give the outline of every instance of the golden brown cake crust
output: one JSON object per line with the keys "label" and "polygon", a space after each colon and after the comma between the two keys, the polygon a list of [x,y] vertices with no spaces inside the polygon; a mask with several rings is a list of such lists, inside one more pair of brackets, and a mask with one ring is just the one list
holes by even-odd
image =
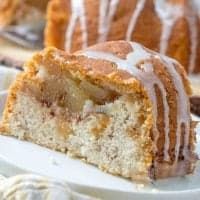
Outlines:
{"label": "golden brown cake crust", "polygon": [[[137,76],[131,73],[128,69],[126,70],[120,69],[120,66],[114,62],[111,62],[107,57],[111,56],[111,58],[120,59],[122,66],[128,55],[135,52],[135,54],[143,52],[139,62],[133,67],[143,70],[143,64],[146,62],[151,62],[154,69],[154,74],[160,79],[161,83],[157,85],[153,90],[155,89],[157,102],[156,107],[158,114],[156,121],[156,124],[160,133],[157,141],[152,130],[151,138],[157,149],[156,153],[153,156],[152,170],[151,177],[156,178],[162,178],[170,176],[182,175],[193,172],[195,160],[194,149],[195,138],[194,129],[194,125],[188,115],[188,123],[190,124],[188,145],[186,149],[187,153],[186,157],[183,156],[184,152],[183,151],[185,143],[186,128],[183,123],[178,133],[180,136],[180,147],[179,145],[180,155],[179,153],[175,163],[176,157],[175,149],[177,145],[177,139],[176,130],[179,125],[177,121],[179,115],[178,112],[178,106],[181,102],[178,98],[181,92],[186,92],[186,99],[181,99],[187,102],[188,97],[191,93],[190,86],[183,68],[178,63],[153,52],[152,52],[137,44],[123,41],[119,41],[117,42],[110,42],[99,44],[82,51],[77,52],[71,55],[54,48],[48,48],[42,52],[35,55],[30,61],[25,64],[25,72],[21,75],[19,77],[13,86],[11,87],[4,115],[1,129],[9,134],[9,118],[11,117],[13,108],[17,97],[18,91],[24,90],[27,82],[33,81],[34,85],[40,88],[40,81],[37,80],[36,76],[42,65],[50,74],[58,75],[66,72],[81,80],[86,80],[91,83],[98,85],[104,88],[108,88],[113,90],[120,94],[127,94],[136,93],[141,94],[147,105],[152,107],[152,103],[149,98],[148,89],[144,87],[144,82],[140,81]],[[162,98],[163,90],[166,90],[166,100],[169,107],[169,131],[168,135],[169,139],[169,148],[167,152],[170,156],[169,161],[165,160],[164,150],[166,141],[165,133],[166,118],[164,121],[164,114],[166,111],[166,106]],[[180,76],[181,81],[180,86],[182,85],[184,91],[177,91],[174,82],[174,74],[169,72],[165,62],[161,58],[169,60],[174,64],[173,68],[176,69],[177,76],[176,78]],[[151,114],[146,122],[146,126],[152,129],[153,120]],[[102,51],[105,56],[98,59],[96,59],[89,56],[93,53],[98,56]],[[103,127],[97,127],[94,131],[98,131],[106,126],[103,122]],[[32,93],[40,99],[42,96],[31,91],[30,94]],[[145,58],[146,53],[152,57]],[[163,84],[164,88],[161,90],[160,84]],[[183,169],[178,174],[177,170]],[[162,169],[165,169],[165,173],[162,173]],[[187,110],[188,103],[185,108]],[[178,162],[177,167],[175,164]]]}
{"label": "golden brown cake crust", "polygon": [[[80,1],[80,5],[78,9],[83,10],[80,19],[78,15],[74,14],[73,7],[71,1],[65,0],[52,0],[49,4],[47,14],[47,24],[45,32],[45,42],[46,46],[52,46],[72,52],[100,42],[116,40],[131,40],[142,44],[148,48],[165,54],[178,60],[185,68],[189,73],[196,73],[200,71],[199,51],[200,47],[200,30],[199,25],[200,21],[198,15],[194,6],[193,1],[187,1],[183,0],[177,1],[172,1],[166,0],[163,6],[159,1],[147,0],[143,0],[139,1],[135,0],[126,0],[126,2],[119,0],[114,1],[113,5],[102,5],[106,2],[88,0],[84,1]],[[101,12],[108,16],[101,19]],[[76,20],[73,22],[73,16],[77,16]],[[171,25],[167,26],[167,23],[173,23]],[[101,11],[101,6],[104,11]],[[164,18],[169,15],[169,18]],[[108,14],[110,10],[110,15]]]}

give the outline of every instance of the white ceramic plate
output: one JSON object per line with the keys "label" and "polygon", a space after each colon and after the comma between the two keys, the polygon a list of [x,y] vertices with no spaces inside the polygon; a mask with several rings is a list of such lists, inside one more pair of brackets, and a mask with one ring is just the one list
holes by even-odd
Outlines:
{"label": "white ceramic plate", "polygon": [[[137,184],[125,179],[107,174],[90,165],[84,163],[78,160],[72,159],[61,153],[50,150],[28,142],[20,141],[14,138],[4,136],[0,136],[0,172],[6,175],[13,175],[25,172],[31,172],[67,181],[75,189],[81,192],[86,192],[105,199],[139,199],[170,199],[170,200],[182,198],[182,200],[187,199],[194,200],[199,199],[200,193],[200,164],[198,163],[195,173],[192,175],[176,178],[172,178],[153,182],[150,184],[145,186],[141,184]],[[197,150],[200,155],[200,129],[198,130],[197,145]],[[0,107],[4,107],[2,103]],[[5,93],[2,97],[5,98]],[[1,100],[1,93],[0,98]]]}
{"label": "white ceramic plate", "polygon": [[14,69],[10,68],[0,65],[0,92],[7,89],[11,83],[15,78],[16,76],[19,72],[19,70]]}

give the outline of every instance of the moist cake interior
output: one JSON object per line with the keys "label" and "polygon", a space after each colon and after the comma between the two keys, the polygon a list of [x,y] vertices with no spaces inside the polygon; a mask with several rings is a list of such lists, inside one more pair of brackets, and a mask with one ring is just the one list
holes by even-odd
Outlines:
{"label": "moist cake interior", "polygon": [[46,67],[41,67],[34,77],[27,79],[20,92],[17,97],[12,120],[10,124],[12,132],[17,134],[16,136],[29,141],[64,152],[68,152],[70,155],[83,158],[88,162],[97,165],[102,169],[107,169],[110,173],[117,174],[121,174],[125,177],[131,177],[135,179],[147,176],[152,163],[152,142],[150,132],[151,126],[149,122],[151,117],[151,110],[146,98],[140,96],[144,94],[135,92],[130,94],[117,92],[116,88],[104,88],[89,81],[79,79],[68,72],[55,72],[51,73]]}

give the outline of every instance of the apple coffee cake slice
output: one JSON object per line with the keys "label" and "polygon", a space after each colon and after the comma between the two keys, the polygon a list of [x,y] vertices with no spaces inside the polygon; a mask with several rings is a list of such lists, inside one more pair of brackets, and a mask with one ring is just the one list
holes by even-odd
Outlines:
{"label": "apple coffee cake slice", "polygon": [[0,129],[2,134],[29,141],[59,151],[66,152],[72,156],[83,159],[87,162],[96,165],[101,169],[107,172],[136,180],[146,180],[176,176],[180,176],[190,173],[194,170],[196,158],[194,151],[195,138],[194,129],[194,124],[191,120],[188,95],[192,92],[183,67],[174,60],[151,51],[136,43],[120,41],[102,43],[71,55],[54,48],[48,48],[37,54],[25,64],[25,71],[20,74],[10,89]]}

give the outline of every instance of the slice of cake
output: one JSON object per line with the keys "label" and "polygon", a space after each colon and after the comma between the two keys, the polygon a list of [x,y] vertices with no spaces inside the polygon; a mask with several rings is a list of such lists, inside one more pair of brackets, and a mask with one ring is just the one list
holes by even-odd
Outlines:
{"label": "slice of cake", "polygon": [[53,48],[49,48],[35,55],[30,61],[25,64],[25,71],[17,79],[10,89],[2,120],[1,129],[2,134],[33,142],[46,147],[68,153],[72,156],[83,159],[87,162],[96,165],[101,169],[107,172],[136,180],[145,180],[185,175],[194,171],[196,156],[194,152],[195,137],[194,124],[191,119],[188,95],[191,91],[184,69],[174,60],[151,51],[136,43],[121,41],[116,41],[99,44],[71,55]]}

